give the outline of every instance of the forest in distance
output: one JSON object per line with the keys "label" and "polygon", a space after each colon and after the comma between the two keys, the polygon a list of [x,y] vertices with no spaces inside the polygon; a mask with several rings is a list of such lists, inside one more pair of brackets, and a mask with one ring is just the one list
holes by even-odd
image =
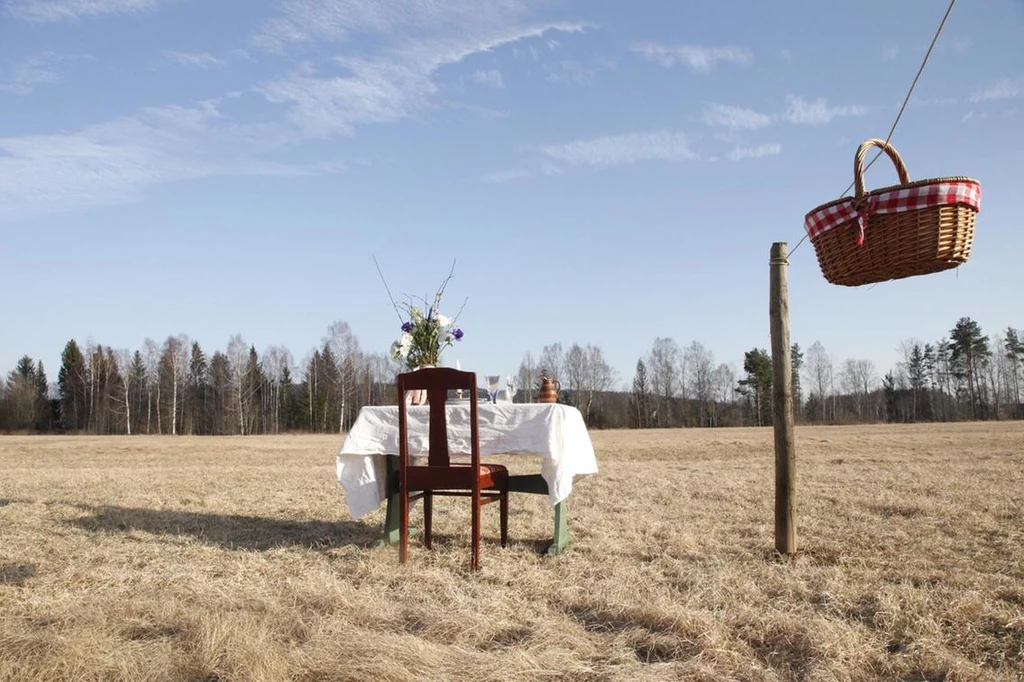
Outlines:
{"label": "forest in distance", "polygon": [[[239,335],[232,336],[225,350],[208,351],[182,333],[159,343],[147,337],[141,349],[115,349],[101,344],[66,342],[55,378],[28,354],[0,380],[0,433],[230,435],[345,432],[364,405],[395,404],[394,378],[405,367],[386,353],[365,353],[347,322],[338,320],[299,364],[287,347],[271,346],[260,353]],[[958,319],[946,337],[930,343],[908,338],[899,344],[900,362],[882,375],[869,359],[836,360],[817,340],[805,349],[795,342],[791,348],[796,422],[829,424],[1023,419],[1024,343],[1021,330],[1010,327],[989,337],[971,317]],[[625,391],[599,346],[555,343],[544,346],[538,356],[526,351],[518,369],[516,402],[533,402],[541,369],[561,382],[560,400],[581,410],[589,428],[657,428],[755,426],[772,424],[772,369],[770,352],[756,347],[744,353],[741,371],[727,362],[716,362],[713,352],[696,340],[684,347],[672,338],[655,338],[649,351],[637,360],[634,374]]]}

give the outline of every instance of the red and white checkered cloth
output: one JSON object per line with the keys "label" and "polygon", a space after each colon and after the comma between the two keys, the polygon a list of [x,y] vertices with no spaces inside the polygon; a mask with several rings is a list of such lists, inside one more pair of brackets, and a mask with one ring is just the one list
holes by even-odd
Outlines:
{"label": "red and white checkered cloth", "polygon": [[858,220],[860,231],[858,243],[862,245],[870,214],[893,213],[916,210],[945,205],[964,204],[971,207],[976,211],[980,210],[981,192],[980,183],[965,179],[942,181],[906,188],[900,188],[869,197],[866,203],[858,211],[852,198],[825,207],[807,214],[805,218],[805,229],[812,240],[819,235],[854,218]]}

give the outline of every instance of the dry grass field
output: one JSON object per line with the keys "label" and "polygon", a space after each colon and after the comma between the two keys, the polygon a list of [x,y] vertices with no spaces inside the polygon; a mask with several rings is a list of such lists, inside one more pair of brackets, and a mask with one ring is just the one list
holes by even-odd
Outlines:
{"label": "dry grass field", "polygon": [[[922,680],[1020,680],[1024,671],[1024,423],[804,428],[797,429],[800,555],[792,562],[773,555],[771,430],[763,429],[592,433],[602,472],[578,481],[568,511],[576,542],[568,554],[548,559],[539,553],[551,533],[552,511],[542,496],[514,496],[508,549],[497,546],[497,508],[485,508],[483,570],[468,573],[468,503],[442,498],[435,513],[436,550],[429,552],[414,540],[410,564],[400,568],[395,548],[371,549],[383,523],[383,510],[359,521],[350,520],[334,477],[334,454],[341,437],[164,438],[0,437],[0,680]],[[518,461],[511,468],[525,473],[531,463]]]}

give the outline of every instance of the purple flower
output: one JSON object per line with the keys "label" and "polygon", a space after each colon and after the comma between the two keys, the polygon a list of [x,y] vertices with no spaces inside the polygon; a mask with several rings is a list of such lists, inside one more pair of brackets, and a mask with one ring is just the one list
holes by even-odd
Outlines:
{"label": "purple flower", "polygon": [[456,328],[453,332],[453,337],[454,337],[456,341],[461,341],[464,335],[463,331],[459,328]]}
{"label": "purple flower", "polygon": [[407,321],[402,325],[401,330],[406,333],[411,333],[413,329],[413,325],[412,323]]}

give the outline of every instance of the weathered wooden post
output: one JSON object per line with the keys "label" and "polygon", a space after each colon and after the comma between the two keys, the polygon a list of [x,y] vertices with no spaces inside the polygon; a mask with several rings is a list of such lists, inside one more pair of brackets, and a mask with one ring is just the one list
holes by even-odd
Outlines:
{"label": "weathered wooden post", "polygon": [[770,260],[770,298],[771,346],[773,370],[773,414],[775,461],[775,546],[778,552],[792,556],[796,553],[795,516],[795,459],[792,370],[790,347],[787,268],[788,264],[787,242],[777,242],[772,245]]}

